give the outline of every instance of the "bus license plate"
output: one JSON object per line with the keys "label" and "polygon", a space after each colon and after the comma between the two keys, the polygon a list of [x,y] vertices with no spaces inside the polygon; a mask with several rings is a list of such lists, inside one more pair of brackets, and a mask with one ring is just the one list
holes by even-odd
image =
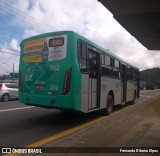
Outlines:
{"label": "bus license plate", "polygon": [[42,84],[36,84],[35,88],[38,90],[42,90],[46,87]]}

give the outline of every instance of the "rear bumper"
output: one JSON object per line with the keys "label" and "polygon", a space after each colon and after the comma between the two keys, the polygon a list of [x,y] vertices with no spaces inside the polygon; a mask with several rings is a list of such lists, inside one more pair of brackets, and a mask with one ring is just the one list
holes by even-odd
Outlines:
{"label": "rear bumper", "polygon": [[19,92],[19,101],[28,105],[37,106],[37,107],[52,108],[64,109],[68,109],[72,110],[75,109],[74,104],[72,98],[74,98],[70,95],[66,96],[58,95],[54,96],[50,95],[39,95],[24,93]]}

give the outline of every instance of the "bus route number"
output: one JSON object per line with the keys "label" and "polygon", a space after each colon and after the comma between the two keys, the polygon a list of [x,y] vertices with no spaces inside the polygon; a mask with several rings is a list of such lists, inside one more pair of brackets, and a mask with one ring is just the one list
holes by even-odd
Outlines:
{"label": "bus route number", "polygon": [[59,65],[51,65],[50,68],[51,71],[59,71],[59,67],[60,69]]}

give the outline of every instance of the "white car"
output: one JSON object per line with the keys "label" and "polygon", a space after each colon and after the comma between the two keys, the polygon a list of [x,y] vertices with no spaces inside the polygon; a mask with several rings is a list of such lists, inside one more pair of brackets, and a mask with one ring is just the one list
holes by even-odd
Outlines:
{"label": "white car", "polygon": [[5,102],[10,100],[11,99],[18,99],[18,84],[16,83],[0,83],[0,100],[5,101]]}

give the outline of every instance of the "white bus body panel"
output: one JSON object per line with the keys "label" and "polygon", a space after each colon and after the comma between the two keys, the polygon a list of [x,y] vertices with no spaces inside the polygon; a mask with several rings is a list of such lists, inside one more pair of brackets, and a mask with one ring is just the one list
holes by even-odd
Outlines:
{"label": "white bus body panel", "polygon": [[110,78],[104,77],[102,77],[101,80],[101,100],[100,109],[106,108],[106,103],[107,97],[110,91],[112,91],[114,95],[114,105],[121,104],[122,98],[122,84],[121,80],[117,79]]}
{"label": "white bus body panel", "polygon": [[134,81],[127,81],[127,95],[126,102],[132,101],[133,99],[134,92],[136,89],[136,85]]}
{"label": "white bus body panel", "polygon": [[97,107],[97,79],[91,79],[90,77],[89,82],[89,109],[93,109]]}
{"label": "white bus body panel", "polygon": [[[86,74],[82,74],[82,89],[80,93],[81,95],[81,111],[85,113],[90,112],[88,111],[97,107],[97,83],[96,79],[90,79],[88,75]],[[100,109],[106,108],[106,105],[107,97],[110,91],[112,91],[114,95],[114,105],[117,105],[122,103],[123,99],[123,85],[122,80],[118,79],[109,78],[105,77],[102,77],[101,80],[101,85],[100,104]],[[136,89],[136,83],[131,81],[128,81],[127,84],[127,91],[126,102],[132,101],[133,99],[134,92]]]}
{"label": "white bus body panel", "polygon": [[89,103],[89,76],[86,74],[82,74],[82,90],[80,91],[81,97],[81,111],[87,113],[88,111],[89,105],[88,107]]}

